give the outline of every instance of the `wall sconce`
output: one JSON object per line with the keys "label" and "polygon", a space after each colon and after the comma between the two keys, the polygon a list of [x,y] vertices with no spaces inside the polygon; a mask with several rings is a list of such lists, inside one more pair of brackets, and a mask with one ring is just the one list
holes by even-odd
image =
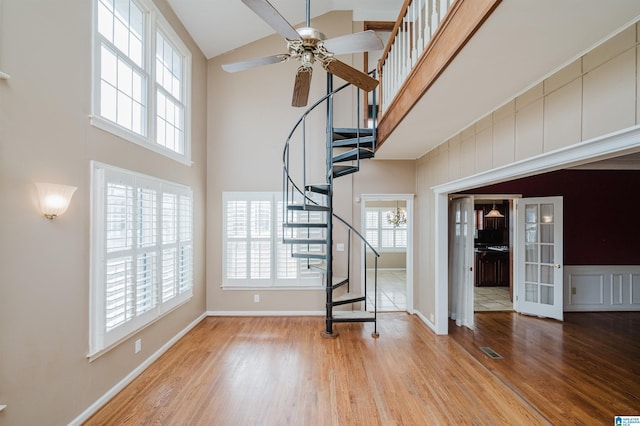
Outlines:
{"label": "wall sconce", "polygon": [[72,197],[77,188],[77,187],[59,184],[43,183],[35,183],[38,191],[41,211],[46,218],[51,220],[65,212],[69,205]]}

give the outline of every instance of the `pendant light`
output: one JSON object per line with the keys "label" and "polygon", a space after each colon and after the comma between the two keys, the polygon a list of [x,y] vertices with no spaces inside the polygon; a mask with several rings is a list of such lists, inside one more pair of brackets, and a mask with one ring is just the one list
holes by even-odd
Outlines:
{"label": "pendant light", "polygon": [[489,211],[485,217],[488,218],[502,218],[505,216],[499,212],[500,211],[496,209],[495,201],[493,204],[493,208]]}

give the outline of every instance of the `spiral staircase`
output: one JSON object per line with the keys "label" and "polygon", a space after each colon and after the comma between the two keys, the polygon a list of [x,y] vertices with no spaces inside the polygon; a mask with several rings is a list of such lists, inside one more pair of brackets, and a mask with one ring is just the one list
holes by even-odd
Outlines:
{"label": "spiral staircase", "polygon": [[[283,218],[283,243],[291,245],[291,255],[304,261],[306,268],[322,274],[326,293],[326,309],[325,328],[321,336],[329,338],[337,337],[338,333],[333,329],[336,323],[370,322],[374,324],[373,337],[377,339],[377,266],[379,254],[371,244],[349,223],[334,212],[334,185],[339,178],[359,171],[361,161],[374,157],[376,140],[376,88],[370,95],[348,84],[333,89],[333,74],[327,72],[327,94],[307,109],[292,129],[286,141],[283,153],[283,205],[287,207]],[[307,183],[310,158],[306,130],[308,120],[311,113],[322,105],[326,106],[326,153],[324,182]],[[353,96],[354,90],[356,94],[356,121],[358,128],[334,128],[334,100],[336,96]],[[373,268],[365,263],[360,289],[353,289],[351,269],[352,252],[355,244],[361,244],[363,250],[369,250],[373,255],[374,263]],[[347,229],[346,253],[334,257],[334,232],[340,226]],[[361,115],[363,103],[371,108],[372,127],[359,127],[363,121]],[[346,276],[338,276],[333,272],[337,269],[337,263],[346,261]],[[302,160],[292,154],[293,144],[300,144],[295,148],[302,153]],[[373,302],[373,306],[367,306],[367,294]]]}

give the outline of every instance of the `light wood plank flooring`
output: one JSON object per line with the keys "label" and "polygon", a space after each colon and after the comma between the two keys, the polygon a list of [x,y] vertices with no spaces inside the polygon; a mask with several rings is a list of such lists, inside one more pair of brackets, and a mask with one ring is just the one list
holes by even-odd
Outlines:
{"label": "light wood plank flooring", "polygon": [[[479,330],[473,332],[457,329],[452,336],[437,336],[416,317],[401,313],[380,314],[380,339],[371,339],[372,324],[340,324],[335,327],[341,333],[337,339],[324,339],[319,336],[324,324],[320,317],[272,318],[206,318],[86,423],[91,425],[136,424],[187,425],[445,425],[477,424],[482,425],[590,424],[591,420],[610,425],[614,414],[640,414],[640,383],[638,373],[640,314],[619,317],[602,314],[605,322],[596,330],[571,316],[563,325],[509,313],[486,313],[476,315]],[[493,346],[506,359],[489,361],[477,349],[479,340]],[[495,339],[484,338],[484,327],[500,329]],[[538,376],[541,369],[558,378],[553,380]],[[591,375],[573,373],[579,370],[592,370]]]}

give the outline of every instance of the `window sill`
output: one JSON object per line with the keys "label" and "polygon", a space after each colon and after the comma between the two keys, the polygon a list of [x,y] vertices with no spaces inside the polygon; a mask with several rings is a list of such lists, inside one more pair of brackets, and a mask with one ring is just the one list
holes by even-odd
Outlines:
{"label": "window sill", "polygon": [[192,300],[192,296],[183,301],[154,319],[150,321],[143,326],[130,333],[104,348],[87,354],[87,358],[90,363],[96,360],[113,349],[119,346],[126,341],[130,339],[135,335],[139,333],[143,330],[162,319],[169,314],[187,303]]}
{"label": "window sill", "polygon": [[263,286],[251,286],[229,285],[221,285],[220,288],[225,291],[235,291],[233,290],[242,291],[303,291],[307,290],[318,291],[324,291],[325,287],[321,285],[309,286]]}
{"label": "window sill", "polygon": [[190,154],[181,155],[162,146],[154,143],[149,142],[146,138],[119,126],[99,116],[92,115],[90,118],[90,124],[95,127],[116,136],[140,146],[190,167],[193,163],[190,158]]}

